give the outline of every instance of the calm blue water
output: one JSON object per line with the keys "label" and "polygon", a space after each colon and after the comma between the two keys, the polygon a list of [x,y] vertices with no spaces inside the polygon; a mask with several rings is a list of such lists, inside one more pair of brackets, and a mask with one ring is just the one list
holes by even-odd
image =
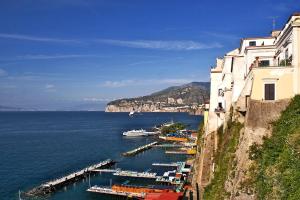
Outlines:
{"label": "calm blue water", "polygon": [[[175,155],[164,155],[164,149],[158,148],[154,148],[134,157],[129,157],[123,158],[120,154],[143,144],[151,142],[154,139],[149,137],[133,138],[125,138],[121,136],[121,132],[131,129],[135,129],[142,128],[146,129],[170,120],[179,121],[191,125],[191,128],[196,129],[203,117],[197,116],[193,116],[183,113],[146,113],[130,118],[127,113],[82,112],[0,112],[0,199],[8,200],[13,199],[18,199],[18,189],[25,191],[48,180],[58,177],[106,159],[111,158],[120,162],[116,166],[125,169],[143,171],[149,169],[153,171],[161,172],[162,169],[150,166],[154,162],[171,162],[185,159],[185,156]],[[88,181],[83,180],[49,196],[45,199],[63,200],[76,199],[113,199],[112,197],[86,192],[88,185]],[[132,184],[149,184],[149,182],[144,183],[139,180],[114,177],[109,174],[102,174],[91,177],[91,185],[109,185],[111,178],[113,183],[121,183],[127,180]]]}

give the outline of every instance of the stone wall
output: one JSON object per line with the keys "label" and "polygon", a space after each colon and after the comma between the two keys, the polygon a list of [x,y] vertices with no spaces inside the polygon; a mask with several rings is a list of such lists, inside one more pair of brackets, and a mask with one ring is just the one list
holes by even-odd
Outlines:
{"label": "stone wall", "polygon": [[228,176],[225,186],[226,191],[231,194],[229,199],[246,200],[256,199],[256,197],[252,186],[246,186],[247,179],[251,176],[249,169],[252,163],[248,156],[249,152],[249,147],[255,143],[259,144],[263,144],[263,137],[268,137],[272,132],[271,123],[279,118],[282,111],[289,105],[290,99],[285,99],[287,100],[283,100],[272,102],[265,102],[253,100],[249,100],[249,108],[248,106],[245,122],[245,128],[243,132],[240,136],[239,143],[237,150],[235,154],[235,159],[234,163],[236,163],[233,169],[231,174],[234,174],[234,176]]}

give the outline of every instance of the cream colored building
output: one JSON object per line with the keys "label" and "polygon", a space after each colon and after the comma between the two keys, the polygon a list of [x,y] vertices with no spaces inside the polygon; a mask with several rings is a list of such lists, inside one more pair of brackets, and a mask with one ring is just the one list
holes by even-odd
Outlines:
{"label": "cream colored building", "polygon": [[290,17],[282,30],[278,31],[273,31],[269,37],[245,38],[241,40],[240,47],[229,52],[222,58],[218,58],[216,66],[211,69],[211,86],[210,105],[206,130],[206,134],[217,130],[225,121],[231,107],[242,112],[246,112],[249,100],[270,101],[274,101],[291,98],[297,94],[300,94],[300,13],[295,13]]}

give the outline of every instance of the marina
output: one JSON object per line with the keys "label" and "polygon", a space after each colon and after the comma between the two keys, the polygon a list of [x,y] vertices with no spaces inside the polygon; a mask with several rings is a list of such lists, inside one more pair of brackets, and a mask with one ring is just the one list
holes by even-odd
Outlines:
{"label": "marina", "polygon": [[[145,151],[154,147],[162,147],[171,148],[172,150],[181,149],[185,149],[186,144],[182,141],[181,135],[173,134],[171,139],[175,139],[173,141],[164,143],[159,143],[163,141],[151,141],[153,142],[138,147],[132,150],[123,153],[119,153],[118,155],[131,157],[124,160],[129,164],[125,165],[118,165],[119,168],[109,168],[116,162],[111,159],[108,159],[93,165],[84,168],[57,179],[46,182],[26,192],[21,192],[20,197],[23,199],[34,197],[40,197],[49,194],[60,197],[63,193],[55,191],[63,190],[66,191],[71,187],[79,187],[79,186],[90,193],[104,194],[109,196],[102,196],[104,199],[108,199],[112,196],[124,196],[142,199],[146,199],[146,195],[160,195],[164,193],[172,194],[183,191],[179,186],[183,184],[187,175],[181,171],[184,162],[178,162],[186,159],[182,156],[172,156],[165,159],[156,158],[151,160],[151,163],[147,162],[148,158],[142,158],[147,155],[151,157],[152,153],[148,154],[144,154],[140,157],[133,157],[135,155]],[[134,167],[134,170],[131,170],[132,165],[129,160],[140,160],[141,158],[144,162],[143,168],[139,167]],[[136,141],[142,141],[147,142],[148,139],[144,139],[144,137],[133,137],[130,139],[126,139],[127,142]],[[163,149],[156,148],[152,151],[154,155],[158,153],[163,156],[165,152]],[[91,178],[98,181],[91,188]],[[149,165],[155,167],[153,170],[149,169]],[[130,129],[140,131],[145,129]],[[165,135],[158,130],[159,135]],[[122,156],[117,159],[123,160]],[[111,185],[114,179],[115,184]],[[122,170],[124,166],[127,170]],[[110,181],[110,186],[106,184]],[[121,179],[116,177],[125,177]],[[130,144],[126,146],[130,148]],[[121,186],[120,184],[120,180],[122,180]],[[174,171],[167,171],[171,169]],[[89,188],[87,190],[87,183]]]}
{"label": "marina", "polygon": [[47,194],[53,192],[62,187],[66,185],[77,181],[84,178],[87,175],[91,173],[95,170],[99,168],[107,167],[111,166],[115,164],[115,161],[111,160],[112,159],[108,159],[106,160],[98,163],[87,167],[83,169],[62,177],[45,183],[25,193],[26,196],[39,196]]}
{"label": "marina", "polygon": [[155,145],[159,143],[156,141],[142,146],[141,146],[137,148],[121,154],[124,156],[132,156],[144,151],[151,148]]}

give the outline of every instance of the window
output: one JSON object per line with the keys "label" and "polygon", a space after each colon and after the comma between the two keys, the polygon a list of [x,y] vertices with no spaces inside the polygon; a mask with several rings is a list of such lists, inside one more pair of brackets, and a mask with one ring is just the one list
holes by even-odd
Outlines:
{"label": "window", "polygon": [[218,104],[218,108],[221,109],[223,109],[222,103],[220,101]]}
{"label": "window", "polygon": [[218,96],[224,96],[224,91],[221,89],[219,89],[218,92]]}
{"label": "window", "polygon": [[259,62],[259,67],[263,67],[270,66],[270,61],[268,60],[262,60],[260,61]]}
{"label": "window", "polygon": [[249,46],[256,46],[256,41],[250,41],[249,44]]}
{"label": "window", "polygon": [[289,50],[287,48],[285,51],[285,59],[287,60],[289,58],[288,54],[289,56]]}
{"label": "window", "polygon": [[264,93],[265,97],[265,100],[275,100],[275,84],[273,83],[271,84],[269,83],[264,85],[264,89],[265,95]]}
{"label": "window", "polygon": [[232,57],[231,64],[231,72],[233,72],[234,59],[234,57]]}

